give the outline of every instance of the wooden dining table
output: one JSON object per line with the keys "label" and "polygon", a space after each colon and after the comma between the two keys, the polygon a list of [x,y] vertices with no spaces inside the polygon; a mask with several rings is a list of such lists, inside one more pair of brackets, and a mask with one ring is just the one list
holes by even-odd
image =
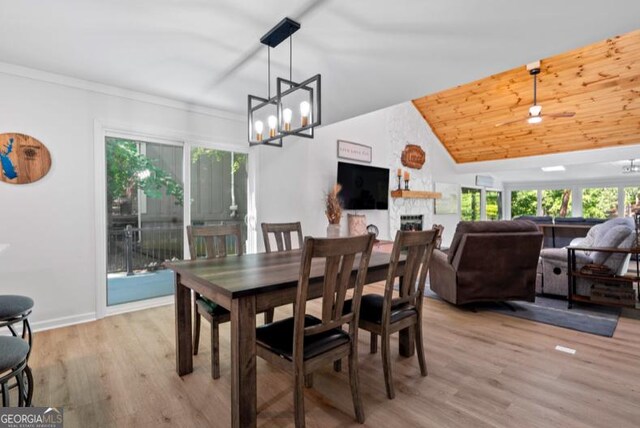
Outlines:
{"label": "wooden dining table", "polygon": [[[176,370],[178,375],[183,376],[193,372],[192,334],[192,312],[191,289],[227,309],[231,312],[231,418],[233,427],[255,427],[257,419],[256,326],[256,314],[266,310],[295,302],[302,251],[295,250],[282,252],[250,254],[205,260],[171,262],[166,265],[175,272],[175,320],[176,342]],[[368,284],[385,280],[388,272],[390,256],[388,252],[374,249],[364,284]],[[309,298],[321,297],[324,272],[324,260],[314,260],[311,269]],[[413,333],[408,329],[400,333],[399,353],[404,356],[411,356],[414,352]],[[401,281],[405,261],[401,260],[397,270]],[[350,284],[354,283],[358,265],[356,260]]]}

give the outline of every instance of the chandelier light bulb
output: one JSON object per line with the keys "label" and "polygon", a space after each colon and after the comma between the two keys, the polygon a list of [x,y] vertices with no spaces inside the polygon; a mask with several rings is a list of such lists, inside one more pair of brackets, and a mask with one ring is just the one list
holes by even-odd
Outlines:
{"label": "chandelier light bulb", "polygon": [[526,120],[530,124],[537,124],[541,122],[542,121],[542,117],[540,116],[532,116]]}
{"label": "chandelier light bulb", "polygon": [[304,127],[308,125],[309,119],[310,110],[310,106],[309,102],[305,101],[304,101],[300,103],[301,123],[303,128]]}
{"label": "chandelier light bulb", "polygon": [[269,136],[270,138],[275,137],[276,133],[277,119],[274,115],[272,115],[268,117],[269,132]]}
{"label": "chandelier light bulb", "polygon": [[263,137],[263,131],[264,127],[263,122],[258,120],[258,121],[255,122],[254,126],[256,133],[256,140],[258,141],[262,141]]}
{"label": "chandelier light bulb", "polygon": [[288,108],[287,108],[283,110],[284,130],[289,132],[291,128],[292,110]]}

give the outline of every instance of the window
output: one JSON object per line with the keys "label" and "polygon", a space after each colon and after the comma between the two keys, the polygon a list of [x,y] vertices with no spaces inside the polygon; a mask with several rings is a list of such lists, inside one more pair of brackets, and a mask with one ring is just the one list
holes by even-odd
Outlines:
{"label": "window", "polygon": [[461,216],[462,220],[471,221],[476,221],[480,220],[481,200],[481,190],[479,189],[462,187],[461,192]]}
{"label": "window", "polygon": [[514,218],[520,216],[535,216],[537,211],[537,190],[520,190],[511,192],[511,217]]}
{"label": "window", "polygon": [[588,218],[610,218],[618,216],[618,187],[611,187],[609,188],[585,188],[582,192],[582,205],[583,217]]}
{"label": "window", "polygon": [[640,211],[640,187],[628,187],[624,189],[624,216],[631,216],[636,212]]}
{"label": "window", "polygon": [[502,192],[498,191],[486,190],[486,216],[487,220],[499,220],[503,218],[502,201]]}
{"label": "window", "polygon": [[558,189],[554,190],[542,190],[542,199],[541,203],[543,215],[555,217],[571,217],[571,189]]}

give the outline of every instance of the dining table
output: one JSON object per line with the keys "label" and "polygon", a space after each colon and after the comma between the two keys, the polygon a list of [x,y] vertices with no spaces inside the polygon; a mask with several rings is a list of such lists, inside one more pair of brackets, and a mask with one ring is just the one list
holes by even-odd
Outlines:
{"label": "dining table", "polygon": [[[192,323],[192,290],[230,311],[231,327],[230,333],[231,351],[231,419],[233,427],[255,427],[257,422],[256,318],[257,314],[295,301],[299,276],[302,250],[248,254],[190,261],[178,261],[167,263],[167,267],[175,271],[175,322],[176,344],[176,370],[179,377],[193,372]],[[364,285],[386,280],[390,262],[390,252],[376,245],[372,253]],[[324,259],[313,259],[309,282],[309,299],[322,296],[324,273]],[[399,353],[407,357],[414,355],[413,331],[409,328],[400,332]],[[401,282],[404,272],[404,259],[402,256],[397,272]],[[355,261],[350,286],[354,284],[359,262]]]}

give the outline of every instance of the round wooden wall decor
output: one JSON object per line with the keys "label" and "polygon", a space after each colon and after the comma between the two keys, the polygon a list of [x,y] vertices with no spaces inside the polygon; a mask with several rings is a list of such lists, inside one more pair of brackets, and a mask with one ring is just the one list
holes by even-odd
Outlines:
{"label": "round wooden wall decor", "polygon": [[424,164],[426,160],[426,155],[423,149],[419,145],[408,144],[403,151],[401,157],[401,161],[404,166],[411,168],[417,169],[421,169]]}
{"label": "round wooden wall decor", "polygon": [[51,165],[51,158],[50,153],[46,147],[38,140],[28,135],[16,133],[4,133],[0,135],[0,181],[11,184],[26,184],[34,182],[42,178],[49,172]]}

